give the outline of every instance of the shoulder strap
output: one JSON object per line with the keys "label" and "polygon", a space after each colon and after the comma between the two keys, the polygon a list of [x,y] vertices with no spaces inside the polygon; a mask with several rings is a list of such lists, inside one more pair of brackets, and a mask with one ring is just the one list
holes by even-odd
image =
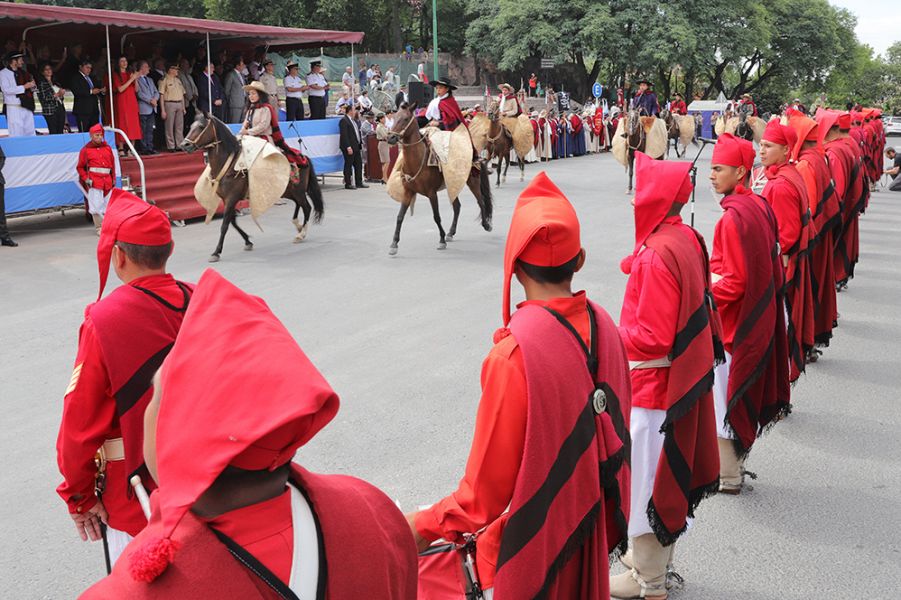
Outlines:
{"label": "shoulder strap", "polygon": [[285,600],[300,600],[292,590],[249,552],[226,535],[214,528],[210,528],[219,540],[237,560],[247,568],[255,575],[264,582],[281,598]]}
{"label": "shoulder strap", "polygon": [[559,321],[573,335],[585,354],[587,359],[587,367],[593,383],[597,380],[598,361],[597,346],[597,328],[595,314],[590,304],[586,303],[586,307],[589,315],[590,333],[590,347],[586,345],[584,341],[573,325],[562,315],[558,312],[546,306],[542,307]]}

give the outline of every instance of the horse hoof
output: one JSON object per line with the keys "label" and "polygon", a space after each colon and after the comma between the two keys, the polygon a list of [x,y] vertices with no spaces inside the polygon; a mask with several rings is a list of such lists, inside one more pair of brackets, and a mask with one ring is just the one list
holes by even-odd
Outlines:
{"label": "horse hoof", "polygon": [[440,242],[437,248],[437,250],[444,250],[448,247],[447,246],[446,242]]}
{"label": "horse hoof", "polygon": [[253,249],[253,244],[251,243],[247,243],[244,247],[244,251],[252,251]]}
{"label": "horse hoof", "polygon": [[298,234],[293,240],[293,243],[296,244],[302,243],[304,240],[304,238]]}
{"label": "horse hoof", "polygon": [[220,261],[220,257],[218,254],[214,254],[209,257],[208,262],[213,263],[219,262]]}
{"label": "horse hoof", "polygon": [[454,234],[447,234],[445,239],[446,239],[447,242],[451,242],[454,241]]}
{"label": "horse hoof", "polygon": [[398,248],[395,246],[389,248],[389,253],[388,251],[389,256],[393,256],[397,255],[398,251]]}
{"label": "horse hoof", "polygon": [[489,223],[483,223],[482,225],[484,230],[487,232],[491,232],[493,228],[491,224]]}

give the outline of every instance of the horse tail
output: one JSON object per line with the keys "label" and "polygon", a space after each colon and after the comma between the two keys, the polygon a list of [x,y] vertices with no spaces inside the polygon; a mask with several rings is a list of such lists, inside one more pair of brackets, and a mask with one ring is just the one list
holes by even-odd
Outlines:
{"label": "horse tail", "polygon": [[487,164],[479,171],[480,183],[480,191],[482,198],[482,206],[483,218],[486,223],[491,223],[493,215],[493,205],[492,188],[489,176],[487,172]]}
{"label": "horse tail", "polygon": [[308,165],[309,171],[306,192],[311,199],[314,210],[314,223],[320,223],[324,212],[324,205],[322,193],[315,171],[312,160],[308,158]]}

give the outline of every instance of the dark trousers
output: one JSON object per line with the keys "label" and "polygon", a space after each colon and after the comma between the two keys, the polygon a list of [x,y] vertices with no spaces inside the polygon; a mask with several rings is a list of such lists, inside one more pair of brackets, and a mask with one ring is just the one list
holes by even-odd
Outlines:
{"label": "dark trousers", "polygon": [[49,134],[62,134],[66,120],[66,114],[65,110],[59,110],[49,115],[44,115],[45,120],[47,123]]}
{"label": "dark trousers", "polygon": [[4,238],[9,235],[7,225],[7,221],[5,211],[5,184],[1,178],[0,181],[0,238]]}
{"label": "dark trousers", "polygon": [[142,132],[142,138],[141,140],[142,150],[147,151],[153,150],[154,132],[156,116],[154,112],[149,114],[143,114],[139,115],[140,124]]}
{"label": "dark trousers", "polygon": [[183,135],[187,135],[196,117],[197,111],[195,104],[191,103],[186,103],[185,113],[184,117],[183,128]]}
{"label": "dark trousers", "polygon": [[87,133],[91,127],[99,122],[99,115],[97,114],[87,115],[75,114],[77,125],[80,132]]}
{"label": "dark trousers", "polygon": [[308,101],[310,108],[310,119],[322,119],[326,118],[326,101],[324,96],[309,96]]}
{"label": "dark trousers", "polygon": [[[358,186],[363,185],[362,152],[359,148],[354,150],[352,155],[347,153],[345,148],[341,150],[344,157],[344,163],[343,172],[345,185],[356,185]],[[354,175],[354,183],[352,184],[351,179],[352,170]]]}
{"label": "dark trousers", "polygon": [[304,120],[304,106],[301,98],[287,97],[286,100],[286,105],[287,121]]}
{"label": "dark trousers", "polygon": [[894,178],[889,185],[889,191],[897,192],[901,190],[901,174],[900,174]]}

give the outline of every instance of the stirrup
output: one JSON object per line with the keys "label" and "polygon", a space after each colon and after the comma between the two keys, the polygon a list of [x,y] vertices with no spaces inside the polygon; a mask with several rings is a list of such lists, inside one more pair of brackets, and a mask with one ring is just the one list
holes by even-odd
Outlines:
{"label": "stirrup", "polygon": [[665,577],[665,587],[667,590],[674,589],[679,590],[683,588],[685,581],[683,577],[678,573],[675,570],[672,566],[668,566]]}

